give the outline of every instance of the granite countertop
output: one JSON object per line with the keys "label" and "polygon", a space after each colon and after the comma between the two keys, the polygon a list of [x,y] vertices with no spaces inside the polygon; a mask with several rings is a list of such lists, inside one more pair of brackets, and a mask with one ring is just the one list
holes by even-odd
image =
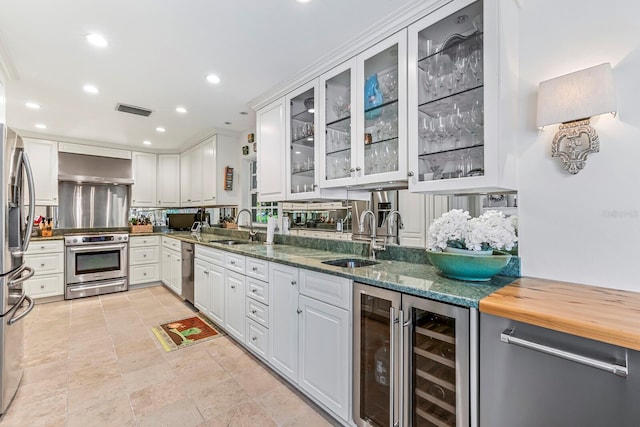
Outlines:
{"label": "granite countertop", "polygon": [[479,307],[480,312],[494,315],[546,328],[635,350],[640,352],[640,293],[536,278],[522,277],[480,301]]}
{"label": "granite countertop", "polygon": [[513,281],[513,277],[496,276],[491,281],[479,283],[466,282],[445,278],[438,273],[436,268],[430,265],[398,261],[379,260],[377,265],[355,268],[344,268],[322,264],[322,261],[345,258],[361,258],[348,254],[289,245],[278,244],[269,246],[259,242],[231,246],[215,243],[215,240],[228,240],[230,237],[207,233],[197,237],[186,232],[176,232],[162,235],[169,237],[200,244],[238,254],[343,277],[362,283],[461,306],[477,308],[480,300]]}

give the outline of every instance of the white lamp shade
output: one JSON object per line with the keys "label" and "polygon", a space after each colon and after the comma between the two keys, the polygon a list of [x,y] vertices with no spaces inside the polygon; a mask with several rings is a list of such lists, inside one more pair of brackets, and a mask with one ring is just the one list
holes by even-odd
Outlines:
{"label": "white lamp shade", "polygon": [[539,85],[537,111],[537,126],[540,127],[552,124],[567,122],[588,118],[597,115],[607,113],[613,113],[617,112],[615,90],[611,66],[608,62],[593,67],[554,78],[540,83]]}

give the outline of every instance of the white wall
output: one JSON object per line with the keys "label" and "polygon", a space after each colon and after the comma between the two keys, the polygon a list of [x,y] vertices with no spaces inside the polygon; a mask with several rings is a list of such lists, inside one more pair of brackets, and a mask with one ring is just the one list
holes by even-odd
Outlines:
{"label": "white wall", "polygon": [[[217,138],[217,170],[218,188],[217,203],[221,205],[240,205],[242,201],[243,174],[241,156],[241,146],[237,141],[237,135],[227,135],[218,133]],[[226,165],[234,168],[233,189],[230,191],[224,191],[224,173]]]}
{"label": "white wall", "polygon": [[[520,14],[520,45],[519,144],[520,152],[519,227],[523,275],[640,291],[639,273],[635,268],[640,261],[640,113],[640,28],[638,21],[640,5],[635,2],[617,0],[605,2],[593,0],[526,0]],[[558,126],[551,126],[540,132],[535,128],[537,84],[541,81],[604,62],[612,63],[618,98],[618,117],[602,116],[594,122],[600,138],[600,152],[589,156],[585,169],[573,176],[563,170],[558,159],[551,157],[551,141]]]}

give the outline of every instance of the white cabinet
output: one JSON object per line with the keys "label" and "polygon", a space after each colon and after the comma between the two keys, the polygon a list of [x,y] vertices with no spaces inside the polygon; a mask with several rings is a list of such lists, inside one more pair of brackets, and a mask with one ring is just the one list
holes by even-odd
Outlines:
{"label": "white cabinet", "polygon": [[160,262],[161,258],[160,249],[160,236],[130,236],[129,247],[129,283],[133,285],[152,282],[156,282],[160,280]]}
{"label": "white cabinet", "polygon": [[158,154],[157,181],[157,207],[180,207],[180,154]]}
{"label": "white cabinet", "polygon": [[211,286],[209,280],[209,263],[196,257],[194,260],[194,306],[205,314],[208,314],[210,306],[211,294]]}
{"label": "white cabinet", "polygon": [[180,181],[181,205],[184,207],[194,207],[206,205],[211,205],[216,203],[217,190],[217,173],[216,153],[217,149],[216,136],[214,136],[180,155],[180,169],[181,183]]}
{"label": "white cabinet", "polygon": [[401,246],[425,247],[426,243],[426,231],[429,224],[426,222],[426,203],[424,194],[412,193],[407,190],[400,190],[398,197],[398,209],[401,214],[403,226],[399,231],[399,242]]}
{"label": "white cabinet", "polygon": [[256,111],[257,148],[258,180],[258,202],[274,202],[286,200],[286,187],[285,164],[287,146],[285,116],[285,101],[284,97]]}
{"label": "white cabinet", "polygon": [[293,267],[274,263],[270,263],[269,300],[269,361],[272,367],[291,380],[297,383],[298,371],[298,279],[298,269]]}
{"label": "white cabinet", "polygon": [[228,270],[226,271],[225,302],[225,320],[224,325],[227,332],[241,342],[245,342],[245,275]]}
{"label": "white cabinet", "polygon": [[[510,35],[518,33],[518,9],[515,2],[492,0],[472,2],[461,0],[451,2],[410,26],[408,34],[409,75],[408,107],[409,105],[409,191],[449,194],[491,192],[517,189],[517,140],[516,136],[518,72],[518,43]],[[458,16],[470,17],[465,22],[458,22]]]}
{"label": "white cabinet", "polygon": [[181,245],[179,240],[165,237],[162,237],[161,279],[163,283],[179,296],[182,292],[182,268]]}
{"label": "white cabinet", "polygon": [[30,138],[23,138],[24,148],[28,155],[33,172],[35,192],[35,205],[58,206],[58,143],[54,141],[50,141]]}
{"label": "white cabinet", "polygon": [[225,325],[225,289],[226,271],[223,266],[225,258],[225,252],[200,245],[195,245],[194,278],[194,305],[206,315],[221,326]]}
{"label": "white cabinet", "polygon": [[57,241],[32,241],[25,255],[25,263],[34,269],[35,273],[33,277],[24,282],[25,293],[33,298],[40,298],[63,295],[64,291],[64,251],[63,240]]}
{"label": "white cabinet", "polygon": [[156,195],[157,185],[157,155],[148,153],[132,152],[132,159],[133,173],[135,182],[131,187],[131,207],[152,207],[157,206],[157,199]]}

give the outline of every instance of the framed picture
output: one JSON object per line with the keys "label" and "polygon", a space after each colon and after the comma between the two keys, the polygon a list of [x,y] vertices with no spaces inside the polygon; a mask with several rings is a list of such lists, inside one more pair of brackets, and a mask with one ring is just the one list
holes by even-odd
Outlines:
{"label": "framed picture", "polygon": [[242,147],[242,154],[244,155],[248,155],[249,153],[249,146],[247,145]]}
{"label": "framed picture", "polygon": [[255,140],[254,135],[255,137],[254,133],[250,133],[249,135],[248,133],[248,143],[253,143]]}

